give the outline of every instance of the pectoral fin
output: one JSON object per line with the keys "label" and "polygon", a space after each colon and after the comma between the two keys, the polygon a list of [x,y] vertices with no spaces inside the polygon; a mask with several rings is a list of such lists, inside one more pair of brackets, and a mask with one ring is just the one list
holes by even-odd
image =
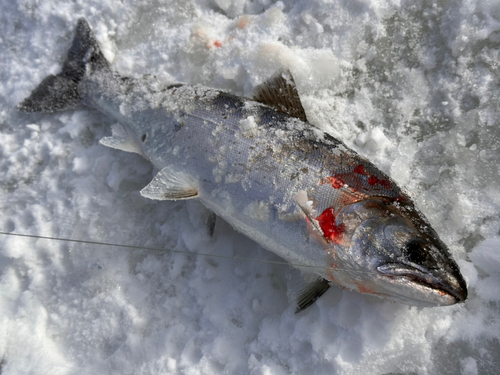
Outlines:
{"label": "pectoral fin", "polygon": [[129,152],[137,153],[144,156],[142,148],[138,141],[134,139],[134,137],[130,135],[124,127],[119,124],[114,124],[112,127],[112,136],[102,138],[99,142],[103,145],[112,148],[124,151]]}
{"label": "pectoral fin", "polygon": [[140,193],[144,197],[155,200],[180,200],[196,198],[198,196],[198,192],[195,181],[188,175],[182,172],[177,171],[171,167],[166,167],[159,171],[153,179]]}
{"label": "pectoral fin", "polygon": [[137,153],[143,156],[142,148],[136,144],[138,143],[130,139],[116,136],[112,136],[108,137],[104,137],[99,141],[102,145],[124,151]]}

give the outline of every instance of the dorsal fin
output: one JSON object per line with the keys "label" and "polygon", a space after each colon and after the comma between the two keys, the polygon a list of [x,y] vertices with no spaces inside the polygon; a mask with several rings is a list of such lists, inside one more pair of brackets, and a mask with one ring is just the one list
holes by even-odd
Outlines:
{"label": "dorsal fin", "polygon": [[300,100],[294,80],[288,68],[282,68],[275,74],[265,82],[255,88],[254,100],[272,107],[279,111],[300,119],[303,121],[307,121],[306,115]]}

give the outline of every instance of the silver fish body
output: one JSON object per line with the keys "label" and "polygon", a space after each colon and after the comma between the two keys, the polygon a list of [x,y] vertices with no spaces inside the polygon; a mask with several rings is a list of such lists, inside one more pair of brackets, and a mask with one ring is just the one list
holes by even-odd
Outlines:
{"label": "silver fish body", "polygon": [[[112,71],[99,50],[87,22],[80,19],[74,41],[61,74],[43,81],[18,108],[27,111],[51,111],[69,109],[81,104],[100,111],[117,120],[123,127],[114,130],[113,136],[101,140],[105,145],[142,154],[160,171],[141,193],[151,199],[199,199],[210,210],[227,221],[236,229],[305,272],[317,274],[318,278],[300,297],[299,311],[308,306],[333,283],[348,289],[414,305],[436,306],[452,304],[466,300],[467,290],[462,275],[447,249],[421,213],[416,209],[408,196],[386,175],[339,141],[304,121],[304,116],[294,114],[291,104],[302,107],[295,97],[289,103],[273,105],[273,98],[289,97],[294,88],[293,78],[286,72],[281,72],[262,88],[272,100],[251,100],[201,86],[175,85],[165,86],[158,83],[153,76],[138,79],[119,76]],[[67,100],[62,100],[61,86]]]}

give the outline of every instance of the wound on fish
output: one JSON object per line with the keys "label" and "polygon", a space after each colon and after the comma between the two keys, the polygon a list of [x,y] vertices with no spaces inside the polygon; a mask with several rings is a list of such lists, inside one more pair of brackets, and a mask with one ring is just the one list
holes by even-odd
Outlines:
{"label": "wound on fish", "polygon": [[336,225],[335,220],[336,222],[336,217],[334,209],[331,207],[323,211],[316,219],[317,220],[325,238],[330,242],[339,243],[341,242],[341,237],[343,233],[345,228],[345,224]]}
{"label": "wound on fish", "polygon": [[357,287],[359,292],[363,294],[380,294],[373,290],[373,286],[369,286],[369,282],[364,284],[360,282],[354,281],[354,283]]}
{"label": "wound on fish", "polygon": [[331,176],[326,178],[326,183],[330,183],[334,189],[339,189],[343,187],[344,186],[344,182],[339,178],[335,176]]}

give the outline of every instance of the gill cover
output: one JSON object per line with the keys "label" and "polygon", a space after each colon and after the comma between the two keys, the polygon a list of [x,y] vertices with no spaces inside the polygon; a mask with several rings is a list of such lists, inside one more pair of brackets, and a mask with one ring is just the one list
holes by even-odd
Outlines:
{"label": "gill cover", "polygon": [[421,213],[417,211],[411,202],[391,202],[387,200],[373,198],[345,206],[338,215],[337,221],[344,224],[344,241],[342,245],[346,249],[339,256],[344,267],[365,271],[355,276],[360,286],[369,284],[370,288],[358,288],[360,292],[372,291],[386,299],[425,306],[448,305],[464,301],[467,297],[467,287],[457,265],[451,256],[447,248],[427,222]]}

